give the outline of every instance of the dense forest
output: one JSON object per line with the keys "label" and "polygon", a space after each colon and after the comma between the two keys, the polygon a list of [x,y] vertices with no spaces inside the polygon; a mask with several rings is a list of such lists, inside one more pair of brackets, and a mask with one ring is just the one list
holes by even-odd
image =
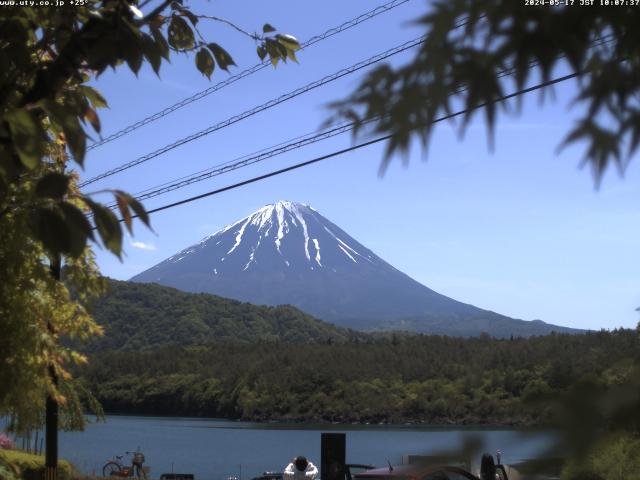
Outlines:
{"label": "dense forest", "polygon": [[122,350],[135,350],[172,345],[201,345],[213,341],[253,342],[258,341],[313,342],[344,342],[359,338],[364,339],[366,335],[318,320],[289,305],[274,307],[260,306],[207,294],[188,293],[155,284],[147,284],[109,280],[109,292],[93,307],[92,312],[97,322],[104,327],[105,335],[82,347],[89,351]]}
{"label": "dense forest", "polygon": [[635,330],[618,330],[611,332],[594,332],[581,335],[554,334],[533,338],[493,339],[486,335],[476,338],[391,335],[385,338],[354,338],[347,342],[310,343],[271,341],[248,343],[219,342],[197,346],[170,346],[138,351],[112,351],[95,355],[81,374],[108,412],[202,416],[252,420],[331,421],[396,423],[403,422],[420,422],[432,424],[536,424],[548,417],[549,402],[533,402],[539,396],[555,397],[579,381],[587,379],[606,385],[624,381],[639,357],[638,334]]}

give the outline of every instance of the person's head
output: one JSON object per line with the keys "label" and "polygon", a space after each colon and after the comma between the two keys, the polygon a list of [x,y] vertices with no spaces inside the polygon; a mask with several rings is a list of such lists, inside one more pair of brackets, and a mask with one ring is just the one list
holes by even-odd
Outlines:
{"label": "person's head", "polygon": [[297,470],[301,471],[305,471],[308,465],[308,461],[306,457],[302,456],[297,456],[294,460],[294,464]]}

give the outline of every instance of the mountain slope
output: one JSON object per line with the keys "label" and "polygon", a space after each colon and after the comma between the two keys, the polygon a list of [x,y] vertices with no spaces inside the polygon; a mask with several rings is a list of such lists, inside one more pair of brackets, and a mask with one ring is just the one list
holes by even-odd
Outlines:
{"label": "mountain slope", "polygon": [[312,315],[336,324],[365,330],[399,328],[426,333],[473,335],[486,331],[496,336],[528,335],[571,330],[546,324],[519,321],[451,299],[432,290],[417,282],[387,263],[309,206],[282,201],[264,207],[132,278],[136,282],[154,282],[192,292],[206,292],[253,303],[270,305],[291,304]]}
{"label": "mountain slope", "polygon": [[131,350],[169,345],[196,345],[221,340],[238,342],[278,341],[302,343],[341,343],[360,335],[313,318],[291,306],[270,307],[253,305],[206,294],[185,293],[172,288],[151,284],[142,284],[110,280],[110,292],[92,309],[98,323],[105,328],[105,335],[91,343],[90,350]]}

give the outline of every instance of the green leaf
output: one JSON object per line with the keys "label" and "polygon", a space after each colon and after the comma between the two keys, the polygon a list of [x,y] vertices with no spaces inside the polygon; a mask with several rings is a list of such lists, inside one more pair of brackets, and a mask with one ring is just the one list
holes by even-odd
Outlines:
{"label": "green leaf", "polygon": [[279,55],[283,61],[286,61],[288,53],[287,49],[284,45],[279,42],[274,42],[276,48],[279,54]]}
{"label": "green leaf", "polygon": [[278,42],[287,48],[287,50],[291,50],[295,52],[301,48],[300,44],[297,39],[293,36],[288,34],[279,34],[275,36],[275,37]]}
{"label": "green leaf", "polygon": [[45,198],[61,199],[67,192],[69,181],[69,177],[61,173],[52,172],[47,174],[38,181],[35,192],[37,196]]}
{"label": "green leaf", "polygon": [[64,106],[52,101],[46,100],[43,105],[51,120],[61,128],[65,136],[69,148],[76,162],[82,166],[86,150],[86,135],[78,119],[74,110],[69,106]]}
{"label": "green leaf", "polygon": [[231,65],[236,65],[229,53],[216,43],[211,43],[206,46],[212,51],[215,58],[216,62],[222,70],[228,71],[228,67]]}
{"label": "green leaf", "polygon": [[25,168],[18,156],[12,153],[7,146],[0,144],[0,175],[4,178],[6,182],[10,183],[16,180],[19,175],[24,172]]}
{"label": "green leaf", "polygon": [[179,16],[173,16],[169,26],[168,33],[169,45],[177,50],[187,50],[193,48],[195,45],[195,41],[194,32],[184,19]]}
{"label": "green leaf", "polygon": [[198,70],[209,78],[210,78],[215,68],[215,64],[214,59],[209,50],[205,48],[201,48],[198,52],[195,59]]}
{"label": "green leaf", "polygon": [[6,180],[6,176],[3,170],[1,168],[0,171],[0,201],[2,201],[8,192],[8,187],[9,189],[8,183]]}
{"label": "green leaf", "polygon": [[199,18],[195,15],[189,10],[185,8],[181,8],[180,11],[183,16],[187,17],[194,26],[198,23]]}
{"label": "green leaf", "polygon": [[156,44],[162,57],[169,61],[169,46],[167,42],[160,29],[151,27],[151,31]]}
{"label": "green leaf", "polygon": [[18,109],[4,116],[9,125],[14,144],[21,161],[28,169],[35,169],[39,164],[44,152],[46,142],[44,132],[40,123],[31,112],[24,109]]}
{"label": "green leaf", "polygon": [[129,202],[131,208],[144,224],[149,228],[151,228],[149,216],[142,204],[132,197]]}
{"label": "green leaf", "polygon": [[257,49],[257,53],[260,59],[260,60],[264,60],[267,54],[266,48],[263,46],[258,46]]}
{"label": "green leaf", "polygon": [[[284,47],[285,56],[294,62],[298,63],[295,53],[296,51],[300,50],[301,46],[296,38],[290,35],[286,34],[278,34],[275,38],[278,43],[278,47]],[[281,54],[284,52],[279,48]]]}
{"label": "green leaf", "polygon": [[133,73],[137,75],[142,65],[143,59],[143,53],[140,45],[136,42],[133,42],[122,45],[123,50],[122,51],[126,61],[129,67]]}
{"label": "green leaf", "polygon": [[97,32],[97,35],[102,35],[96,40],[97,44],[88,51],[88,66],[99,73],[104,71],[108,66],[115,67],[121,57],[121,55],[112,37],[106,29],[102,31]]}
{"label": "green leaf", "polygon": [[95,110],[91,107],[87,106],[84,117],[92,126],[97,133],[99,133],[101,129],[101,125],[100,120]]}
{"label": "green leaf", "polygon": [[263,33],[270,33],[276,31],[276,29],[271,25],[267,23],[265,23],[263,27]]}
{"label": "green leaf", "polygon": [[55,255],[64,254],[70,254],[72,250],[72,245],[70,232],[66,222],[59,210],[48,207],[37,207],[31,215],[30,222],[31,228],[35,236],[43,245],[48,252]]}
{"label": "green leaf", "polygon": [[150,224],[150,220],[148,214],[142,204],[136,199],[129,194],[125,192],[118,190],[117,194],[123,197],[127,202],[129,206],[134,212],[137,217],[149,228],[151,228]]}
{"label": "green leaf", "polygon": [[267,39],[264,45],[269,55],[272,65],[275,67],[280,59],[286,60],[287,52],[285,47],[277,42],[271,39]]}
{"label": "green leaf", "polygon": [[130,234],[132,234],[132,219],[131,214],[129,210],[127,198],[119,192],[115,191],[116,203],[121,214],[123,220]]}
{"label": "green leaf", "polygon": [[153,38],[146,34],[142,34],[141,41],[141,47],[144,55],[151,65],[157,76],[161,67],[162,57],[162,51],[160,46],[155,42]]}
{"label": "green leaf", "polygon": [[74,160],[81,165],[83,165],[86,149],[86,134],[76,116],[69,118],[67,124],[63,125],[65,137],[70,150],[73,155]]}
{"label": "green leaf", "polygon": [[122,250],[122,230],[119,222],[115,214],[108,208],[85,197],[84,199],[91,209],[94,215],[95,224],[102,241],[106,248],[120,258]]}
{"label": "green leaf", "polygon": [[100,108],[108,108],[107,102],[97,90],[89,86],[83,85],[79,87],[80,92],[89,100],[95,109]]}
{"label": "green leaf", "polygon": [[65,220],[70,234],[70,255],[74,257],[80,256],[83,252],[87,243],[87,239],[95,240],[90,222],[82,211],[74,205],[67,202],[62,202],[59,206],[64,215]]}
{"label": "green leaf", "polygon": [[294,51],[288,50],[287,51],[287,58],[288,58],[296,63],[299,63]]}

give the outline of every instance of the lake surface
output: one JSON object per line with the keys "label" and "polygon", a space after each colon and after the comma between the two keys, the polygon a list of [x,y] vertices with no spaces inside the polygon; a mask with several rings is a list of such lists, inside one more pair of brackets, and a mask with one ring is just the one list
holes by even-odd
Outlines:
{"label": "lake surface", "polygon": [[311,425],[242,422],[208,419],[119,416],[108,416],[106,423],[90,424],[84,432],[60,432],[60,457],[70,460],[83,472],[101,474],[102,467],[108,458],[140,447],[146,457],[146,465],[150,466],[152,479],[165,472],[194,473],[197,480],[224,480],[230,475],[247,480],[268,470],[281,471],[295,455],[305,455],[320,468],[320,432],[346,432],[347,462],[384,466],[389,461],[393,464],[400,464],[405,454],[434,454],[445,449],[459,448],[467,435],[474,435],[484,442],[484,451],[493,453],[501,449],[504,464],[533,457],[550,444],[551,436],[547,433],[528,433],[518,430],[442,428],[426,428],[411,426]]}

